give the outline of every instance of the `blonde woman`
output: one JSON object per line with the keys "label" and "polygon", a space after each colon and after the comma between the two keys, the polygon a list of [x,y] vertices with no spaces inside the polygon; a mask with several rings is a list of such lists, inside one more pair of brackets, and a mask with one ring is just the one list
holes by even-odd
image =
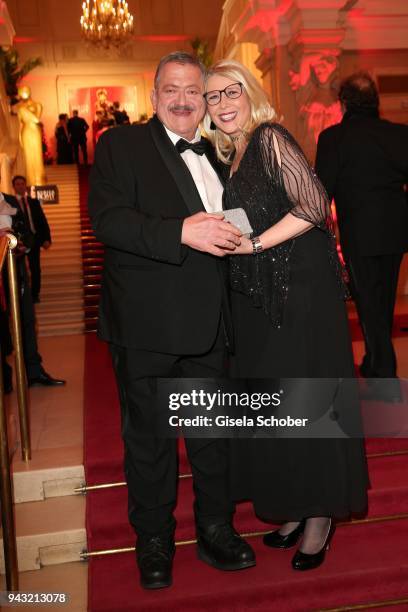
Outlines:
{"label": "blonde woman", "polygon": [[[284,127],[275,122],[275,114],[258,82],[245,67],[234,61],[224,60],[212,66],[207,77],[205,98],[207,103],[206,131],[229,175],[224,196],[224,208],[244,207],[254,231],[252,239],[244,238],[230,257],[233,320],[236,340],[236,351],[232,366],[234,376],[249,378],[303,377],[309,378],[354,377],[352,350],[348,330],[340,268],[330,227],[330,207],[326,193],[296,142]],[[288,548],[302,541],[292,561],[293,569],[300,570],[313,569],[323,562],[334,519],[365,511],[367,480],[366,464],[361,439],[258,439],[249,441],[245,452],[237,453],[232,467],[235,498],[244,495],[252,498],[258,515],[272,521],[284,522],[280,529],[265,536],[264,544],[276,548]]]}

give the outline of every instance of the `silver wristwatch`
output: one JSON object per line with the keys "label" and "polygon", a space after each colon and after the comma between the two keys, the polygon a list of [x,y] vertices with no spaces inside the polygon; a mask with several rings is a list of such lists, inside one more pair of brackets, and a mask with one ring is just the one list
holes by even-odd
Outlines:
{"label": "silver wristwatch", "polygon": [[250,239],[252,244],[253,249],[252,254],[255,255],[259,254],[259,253],[263,252],[263,247],[259,237],[254,237]]}

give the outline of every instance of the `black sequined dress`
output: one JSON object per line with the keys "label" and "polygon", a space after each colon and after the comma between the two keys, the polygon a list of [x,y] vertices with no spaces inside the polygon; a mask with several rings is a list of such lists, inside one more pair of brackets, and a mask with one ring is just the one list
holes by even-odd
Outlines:
{"label": "black sequined dress", "polygon": [[[330,205],[325,191],[296,142],[281,125],[265,123],[258,127],[253,134],[238,168],[228,182],[224,194],[224,208],[245,208],[255,234],[259,235],[284,217],[289,212],[314,224],[313,229],[257,256],[230,256],[230,278],[232,290],[232,308],[235,338],[235,354],[232,360],[232,376],[246,378],[307,378],[354,377],[354,367],[345,306],[341,267],[338,260],[330,220]],[[232,442],[232,491],[235,499],[252,498],[258,515],[270,520],[298,520],[308,516],[330,516],[341,518],[366,511],[367,470],[362,441],[358,439],[315,439],[271,439],[237,440]]]}

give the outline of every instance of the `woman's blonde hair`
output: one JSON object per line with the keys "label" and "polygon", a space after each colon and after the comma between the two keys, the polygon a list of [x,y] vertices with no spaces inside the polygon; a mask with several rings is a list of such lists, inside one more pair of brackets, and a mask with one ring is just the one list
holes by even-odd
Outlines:
{"label": "woman's blonde hair", "polygon": [[[207,84],[210,77],[214,75],[218,75],[230,79],[234,82],[240,82],[243,87],[243,95],[247,95],[249,100],[251,110],[249,119],[246,125],[241,128],[249,138],[254,129],[264,122],[272,121],[276,119],[276,112],[270,104],[266,94],[256,79],[247,68],[237,61],[233,60],[221,60],[208,69],[205,82]],[[208,110],[203,120],[203,128],[206,135],[215,147],[218,156],[224,163],[231,164],[231,154],[234,150],[234,145],[231,137],[225,134],[219,129],[211,130],[211,120]]]}

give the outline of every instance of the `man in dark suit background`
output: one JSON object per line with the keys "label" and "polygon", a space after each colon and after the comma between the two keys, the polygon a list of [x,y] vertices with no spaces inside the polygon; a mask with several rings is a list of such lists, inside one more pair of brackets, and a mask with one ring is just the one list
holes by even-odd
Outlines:
{"label": "man in dark suit background", "polygon": [[[104,133],[98,143],[90,180],[89,208],[95,235],[106,247],[99,325],[99,336],[109,342],[120,395],[122,415],[122,434],[125,446],[125,467],[129,498],[129,519],[137,534],[137,560],[144,588],[158,588],[170,585],[173,560],[177,479],[177,441],[153,437],[156,377],[218,377],[224,375],[226,344],[231,342],[230,320],[221,258],[239,243],[240,232],[212,212],[222,209],[222,185],[210,161],[213,153],[196,128],[204,114],[204,68],[197,59],[181,51],[162,58],[156,73],[152,102],[156,114],[147,124],[121,127]],[[200,559],[222,570],[241,569],[255,564],[254,552],[232,527],[233,508],[228,495],[228,446],[225,440],[186,438],[186,446],[193,474],[198,551]]]}
{"label": "man in dark suit background", "polygon": [[16,197],[23,215],[25,216],[28,227],[33,236],[32,245],[27,255],[29,263],[31,278],[31,290],[33,302],[37,304],[40,300],[41,280],[41,265],[40,256],[41,248],[48,249],[51,245],[51,235],[49,225],[39,200],[28,196],[26,178],[20,175],[13,176],[12,182]]}
{"label": "man in dark suit background", "polygon": [[[360,369],[362,376],[369,378],[383,377],[390,378],[396,377],[397,369],[396,358],[391,337],[398,278],[402,256],[408,249],[408,208],[404,186],[408,180],[408,127],[383,120],[379,117],[379,97],[375,83],[367,73],[357,73],[346,79],[341,85],[339,96],[344,112],[342,122],[323,131],[320,135],[317,148],[316,171],[331,198],[335,199],[341,244],[349,274],[352,293],[357,309],[365,340],[365,353]],[[399,387],[395,381],[390,394],[383,397],[392,401],[399,399]]]}
{"label": "man in dark suit background", "polygon": [[116,125],[121,125],[130,123],[129,117],[125,109],[121,110],[120,108],[120,104],[117,100],[113,104],[113,113],[115,120]]}
{"label": "man in dark suit background", "polygon": [[73,110],[73,116],[69,118],[67,127],[69,132],[74,155],[74,159],[75,163],[79,164],[79,147],[81,150],[84,164],[87,165],[88,161],[87,150],[87,133],[89,126],[84,118],[80,117],[77,110]]}

